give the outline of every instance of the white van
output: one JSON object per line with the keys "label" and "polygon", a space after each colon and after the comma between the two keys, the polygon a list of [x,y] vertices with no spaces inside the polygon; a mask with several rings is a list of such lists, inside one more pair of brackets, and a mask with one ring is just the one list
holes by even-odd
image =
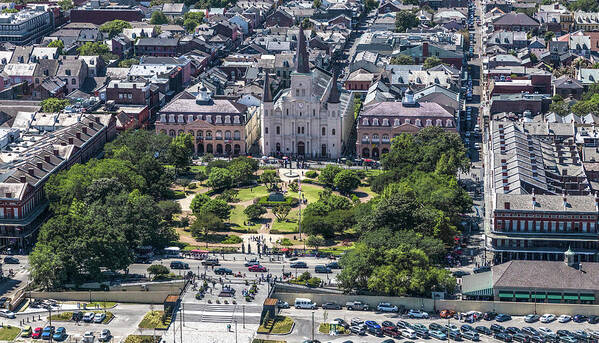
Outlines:
{"label": "white van", "polygon": [[295,301],[295,308],[298,309],[316,309],[317,305],[310,300],[311,299],[303,298],[296,298]]}

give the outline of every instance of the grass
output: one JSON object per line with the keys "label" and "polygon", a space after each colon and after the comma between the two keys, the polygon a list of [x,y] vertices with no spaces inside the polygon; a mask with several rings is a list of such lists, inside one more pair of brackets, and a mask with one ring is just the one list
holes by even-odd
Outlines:
{"label": "grass", "polygon": [[101,308],[111,308],[115,306],[116,304],[116,302],[90,302],[92,303],[87,303],[87,307],[89,308],[94,307],[97,305],[98,306]]}
{"label": "grass", "polygon": [[350,246],[337,246],[325,248],[319,248],[319,251],[323,253],[327,253],[335,255],[339,255],[345,252],[354,248],[352,243],[352,245]]}
{"label": "grass", "polygon": [[294,322],[290,317],[284,316],[276,316],[274,320],[269,320],[268,323],[262,325],[258,328],[257,333],[260,334],[287,334],[291,332]]}
{"label": "grass", "polygon": [[[258,230],[262,226],[258,223],[254,223],[253,225],[244,225],[244,221],[247,224],[251,224],[247,218],[247,217],[243,212],[246,206],[237,205],[232,209],[230,219],[230,223],[236,225],[239,230],[243,229],[248,228],[250,232],[253,230]],[[235,232],[236,230],[231,229]],[[242,230],[245,231],[247,230]]]}
{"label": "grass", "polygon": [[323,189],[323,187],[315,185],[309,184],[305,184],[305,183],[301,185],[302,189],[303,196],[308,200],[308,203],[316,202],[319,198],[319,194]]}
{"label": "grass", "polygon": [[268,195],[269,193],[265,186],[263,185],[259,185],[261,186],[257,186],[250,188],[242,188],[238,189],[239,192],[237,196],[240,201],[244,201],[251,200],[255,198],[262,197]]}
{"label": "grass", "polygon": [[286,219],[282,221],[274,220],[271,226],[271,233],[284,233],[282,234],[297,233],[298,231],[298,227],[299,209],[292,209]]}
{"label": "grass", "polygon": [[144,317],[138,325],[139,328],[152,329],[156,328],[157,329],[164,329],[168,328],[171,319],[167,319],[165,324],[162,321],[162,317],[165,311],[148,311]]}
{"label": "grass", "polygon": [[22,330],[18,327],[11,326],[8,326],[0,328],[0,341],[12,341],[18,336],[21,331]]}
{"label": "grass", "polygon": [[161,336],[141,335],[130,335],[125,339],[124,343],[159,343],[161,340]]}
{"label": "grass", "polygon": [[62,312],[60,313],[51,315],[48,319],[50,319],[54,321],[70,321],[72,317],[73,313],[74,312]]}
{"label": "grass", "polygon": [[[329,334],[330,330],[330,324],[328,323],[321,323],[319,326],[319,332],[325,334]],[[345,330],[343,327],[339,327],[341,328],[338,328],[338,332],[343,334],[344,332],[345,334]]]}

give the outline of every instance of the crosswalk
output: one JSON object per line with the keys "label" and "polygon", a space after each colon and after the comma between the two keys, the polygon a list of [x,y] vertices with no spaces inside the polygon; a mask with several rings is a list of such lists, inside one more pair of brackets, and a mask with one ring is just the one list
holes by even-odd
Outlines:
{"label": "crosswalk", "polygon": [[184,313],[184,321],[189,322],[218,323],[234,323],[236,320],[238,323],[255,324],[259,323],[262,310],[262,307],[258,305],[222,304],[211,304],[183,303]]}

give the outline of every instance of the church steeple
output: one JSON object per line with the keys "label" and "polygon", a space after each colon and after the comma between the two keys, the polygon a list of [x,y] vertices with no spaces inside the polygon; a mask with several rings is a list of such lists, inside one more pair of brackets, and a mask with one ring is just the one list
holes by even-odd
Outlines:
{"label": "church steeple", "polygon": [[309,58],[306,44],[306,40],[301,23],[299,26],[298,43],[296,52],[295,65],[295,71],[298,73],[310,73],[309,62]]}
{"label": "church steeple", "polygon": [[341,102],[340,101],[340,96],[337,83],[337,74],[336,70],[333,70],[332,83],[331,89],[329,95],[327,102],[332,104]]}
{"label": "church steeple", "polygon": [[272,93],[270,85],[269,76],[268,72],[265,72],[265,76],[263,94],[262,101],[265,102],[272,102],[273,100]]}

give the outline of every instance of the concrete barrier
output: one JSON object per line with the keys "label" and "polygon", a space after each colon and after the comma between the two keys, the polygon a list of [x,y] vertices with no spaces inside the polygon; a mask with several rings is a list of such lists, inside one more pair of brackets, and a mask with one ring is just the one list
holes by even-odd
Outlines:
{"label": "concrete barrier", "polygon": [[[136,303],[151,304],[163,304],[167,296],[174,293],[167,290],[161,291],[109,291],[105,292],[99,291],[84,291],[62,292],[29,292],[28,296],[32,298],[51,299],[62,301],[100,302]],[[175,294],[180,293],[177,290]]]}
{"label": "concrete barrier", "polygon": [[537,303],[511,302],[478,301],[462,300],[435,300],[427,298],[378,296],[335,294],[327,294],[307,292],[294,292],[280,291],[276,289],[272,297],[288,302],[291,306],[294,302],[295,298],[306,298],[310,299],[319,305],[328,302],[335,302],[344,306],[346,302],[355,301],[361,301],[368,304],[371,308],[375,308],[381,302],[388,302],[398,306],[402,306],[407,309],[422,309],[429,312],[439,311],[443,309],[449,309],[461,312],[476,311],[485,312],[494,311],[498,313],[504,313],[512,315],[524,315],[532,313],[543,314],[543,313],[564,314],[575,315],[573,314],[594,315],[599,315],[599,305],[569,304]]}

